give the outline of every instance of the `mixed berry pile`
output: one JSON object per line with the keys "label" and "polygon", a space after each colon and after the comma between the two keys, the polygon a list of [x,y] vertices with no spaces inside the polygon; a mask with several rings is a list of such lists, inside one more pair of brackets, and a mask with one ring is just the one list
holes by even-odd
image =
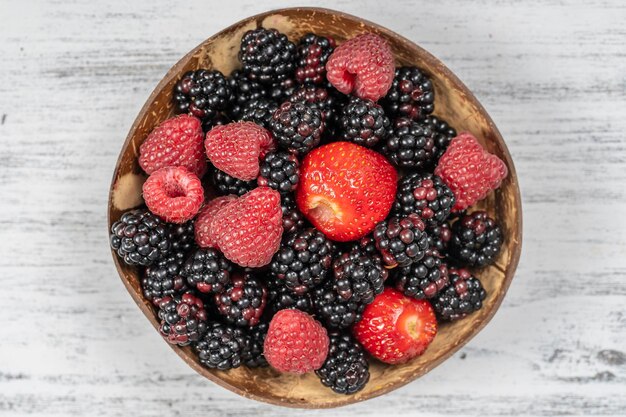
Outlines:
{"label": "mixed berry pile", "polygon": [[427,72],[415,67],[396,67],[390,45],[376,34],[363,34],[338,45],[333,39],[309,33],[295,44],[278,30],[259,28],[243,35],[239,55],[241,67],[228,76],[208,68],[185,73],[174,87],[173,104],[179,115],[164,121],[149,134],[139,149],[139,165],[149,175],[142,188],[145,207],[126,212],[112,225],[110,243],[124,263],[141,268],[143,293],[158,311],[161,335],[172,344],[192,346],[204,367],[219,369],[270,366],[279,372],[299,373],[315,372],[323,384],[341,395],[360,391],[369,381],[369,360],[398,364],[422,354],[436,335],[439,321],[458,320],[480,309],[487,293],[472,271],[495,262],[504,237],[496,220],[472,206],[498,187],[507,174],[505,163],[485,150],[470,132],[456,133],[453,122],[435,117],[435,90]]}

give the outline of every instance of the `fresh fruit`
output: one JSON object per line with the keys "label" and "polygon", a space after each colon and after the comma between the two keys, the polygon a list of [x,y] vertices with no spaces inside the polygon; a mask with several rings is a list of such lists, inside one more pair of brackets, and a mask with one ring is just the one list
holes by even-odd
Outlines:
{"label": "fresh fruit", "polygon": [[218,169],[214,169],[212,176],[213,184],[217,190],[222,195],[231,195],[240,196],[254,189],[257,185],[255,180],[248,181],[244,181],[234,177]]}
{"label": "fresh fruit", "polygon": [[279,247],[283,231],[282,222],[282,212],[280,202],[280,193],[268,187],[259,187],[226,204],[218,210],[210,224],[208,236],[214,242],[226,258],[244,267],[260,267],[268,264]]}
{"label": "fresh fruit", "polygon": [[328,354],[329,340],[326,329],[309,314],[295,309],[286,309],[278,311],[271,320],[264,344],[264,355],[267,361],[272,367],[281,372],[301,374],[318,369],[322,366]]}
{"label": "fresh fruit", "polygon": [[218,250],[209,248],[205,249],[199,248],[186,261],[182,270],[181,274],[186,280],[189,285],[202,293],[221,293],[230,282],[231,274],[233,271],[233,266]]}
{"label": "fresh fruit", "polygon": [[275,29],[258,28],[258,29],[248,31],[242,36],[239,57],[243,67],[243,70],[247,75],[249,79],[265,84],[269,84],[286,78],[293,73],[296,47],[286,36]]}
{"label": "fresh fruit", "polygon": [[316,315],[327,327],[341,329],[350,327],[361,320],[365,304],[361,302],[357,302],[352,299],[345,300],[337,293],[332,279],[326,282],[313,290],[313,302]]}
{"label": "fresh fruit", "polygon": [[392,84],[387,94],[380,102],[391,117],[406,117],[412,120],[418,120],[423,118],[433,112],[434,106],[434,89],[431,81],[422,70],[416,67],[401,67],[396,69]]}
{"label": "fresh fruit", "polygon": [[464,131],[453,139],[448,148],[439,161],[434,173],[442,178],[455,195],[456,201],[452,211],[461,211],[481,200],[487,196],[489,192],[498,188],[508,172],[506,165],[500,158],[486,151],[473,135]]}
{"label": "fresh fruit", "polygon": [[169,343],[184,346],[188,345],[199,340],[207,329],[207,315],[202,300],[194,295],[190,291],[180,295],[162,297],[158,303],[158,316],[161,321],[159,330],[162,335]]}
{"label": "fresh fruit", "polygon": [[224,290],[220,293],[215,294],[214,299],[217,309],[220,314],[226,321],[239,327],[252,327],[258,324],[265,307],[267,299],[267,290],[265,286],[260,280],[250,273],[242,273],[234,274],[229,283],[225,285]]}
{"label": "fresh fruit", "polygon": [[217,70],[199,69],[200,70],[186,72],[174,87],[173,96],[177,111],[180,113],[189,113],[201,119],[211,119],[215,117],[219,111],[225,110],[229,105],[233,99],[233,92],[225,76]]}
{"label": "fresh fruit", "polygon": [[455,198],[452,192],[439,176],[428,174],[412,173],[406,176],[400,181],[393,209],[394,212],[402,215],[417,214],[428,226],[434,226],[443,222],[447,219],[455,202]]}
{"label": "fresh fruit", "polygon": [[352,394],[357,392],[364,388],[370,378],[369,365],[365,357],[364,351],[360,344],[350,335],[334,332],[329,335],[330,342],[328,356],[322,367],[316,371],[316,375],[319,377],[322,384],[330,388],[335,392],[341,394]]}
{"label": "fresh fruit", "polygon": [[335,46],[334,38],[315,35],[314,33],[308,33],[301,38],[297,46],[295,73],[296,80],[302,84],[323,84],[326,78],[326,71],[325,66]]}
{"label": "fresh fruit", "polygon": [[339,120],[338,127],[341,139],[346,141],[350,141],[362,146],[373,147],[386,138],[389,133],[391,127],[391,123],[389,119],[385,114],[381,106],[372,101],[353,97],[347,105],[342,110]]}
{"label": "fresh fruit", "polygon": [[207,133],[205,142],[206,154],[216,168],[236,178],[246,181],[255,180],[259,173],[259,159],[263,158],[266,153],[274,149],[274,142],[269,132],[256,124],[251,122],[234,122],[229,124],[215,127]]}
{"label": "fresh fruit", "polygon": [[348,40],[336,48],[329,58],[326,67],[328,81],[339,91],[347,95],[353,93],[358,97],[375,101],[386,95],[393,82],[395,67],[393,54],[387,42],[379,36],[371,33],[367,33]]}
{"label": "fresh fruit", "polygon": [[312,107],[316,108],[320,110],[325,123],[325,131],[327,130],[328,124],[334,117],[336,101],[335,98],[327,88],[313,85],[302,85],[289,97],[289,101],[293,103],[305,103]]}
{"label": "fresh fruit", "polygon": [[169,222],[178,223],[185,223],[194,217],[198,212],[204,200],[204,191],[201,182],[197,176],[183,167],[166,167],[153,172],[148,178],[143,186],[143,195],[146,205],[151,212]]}
{"label": "fresh fruit", "polygon": [[298,103],[284,102],[273,115],[270,124],[271,130],[278,144],[278,146],[288,151],[302,155],[308,152],[319,144],[324,130],[324,123],[321,111],[314,106],[299,102]]}
{"label": "fresh fruit", "polygon": [[[202,119],[202,129],[205,134],[213,128],[213,127],[218,126],[225,125],[231,122],[231,119],[226,115],[222,113],[218,113],[215,117],[211,118],[212,119],[206,118]],[[203,153],[206,158],[205,150],[203,146]]]}
{"label": "fresh fruit", "polygon": [[435,162],[435,157],[437,151],[434,132],[429,126],[421,122],[416,122],[406,118],[399,118],[394,121],[392,130],[382,147],[381,152],[385,155],[398,167],[403,168],[418,169],[421,171],[431,169]]}
{"label": "fresh fruit", "polygon": [[145,275],[141,281],[142,290],[145,298],[158,306],[160,299],[166,296],[173,296],[180,295],[188,290],[184,277],[181,274],[182,266],[185,260],[185,252],[174,252],[169,256],[160,260],[155,264],[146,268]]}
{"label": "fresh fruit", "polygon": [[444,320],[451,321],[460,319],[482,308],[482,302],[486,297],[486,293],[480,281],[476,278],[466,269],[455,269],[451,268],[449,271],[450,284],[436,297],[432,301],[433,307],[439,317]]}
{"label": "fresh fruit", "polygon": [[446,254],[448,249],[449,243],[452,237],[452,232],[449,223],[445,222],[434,226],[427,226],[426,230],[428,235],[429,248],[437,250],[440,254]]}
{"label": "fresh fruit", "polygon": [[490,218],[485,211],[476,211],[462,217],[453,224],[452,229],[452,237],[450,244],[449,255],[458,262],[465,265],[482,267],[493,264],[497,255],[499,254],[503,241],[502,232],[500,227],[494,219]]}
{"label": "fresh fruit", "polygon": [[411,215],[399,217],[395,216],[379,223],[374,230],[373,236],[376,246],[380,253],[383,261],[388,267],[393,268],[397,266],[404,267],[423,258],[428,247],[428,236],[424,231],[426,227],[417,214],[409,214]]}
{"label": "fresh fruit", "polygon": [[379,258],[374,257],[370,257],[364,252],[356,248],[348,252],[344,253],[333,262],[334,288],[341,298],[347,301],[353,301],[359,303],[367,304],[371,303],[376,295],[382,293],[384,283],[387,278],[388,272],[382,265]]}
{"label": "fresh fruit", "polygon": [[211,225],[218,211],[222,209],[226,205],[237,198],[233,195],[228,195],[215,198],[206,203],[204,207],[199,212],[195,220],[195,242],[202,248],[213,248],[217,247],[217,244],[211,230]]}
{"label": "fresh fruit", "polygon": [[267,98],[277,103],[282,103],[288,100],[294,93],[298,87],[297,82],[292,78],[287,78],[275,83],[268,87]]}
{"label": "fresh fruit", "polygon": [[281,151],[267,153],[264,159],[260,166],[260,174],[258,181],[258,186],[268,186],[284,194],[295,190],[299,181],[299,163],[297,157],[293,154]]}
{"label": "fresh fruit", "polygon": [[284,235],[292,233],[304,227],[304,218],[297,208],[293,194],[281,195],[281,208],[283,216],[283,223]]}
{"label": "fresh fruit", "polygon": [[187,256],[194,247],[195,245],[194,234],[195,228],[194,221],[189,221],[189,222],[178,224],[173,223],[168,225],[168,236],[172,245],[172,252],[176,253],[180,252]]}
{"label": "fresh fruit", "polygon": [[313,313],[313,306],[310,292],[305,292],[301,294],[296,294],[285,285],[285,281],[282,279],[271,275],[266,281],[268,289],[268,301],[266,311],[272,315],[281,309],[293,308],[310,313]]}
{"label": "fresh fruit", "polygon": [[300,183],[296,192],[296,201],[301,212],[318,229],[331,239],[338,241],[346,241],[355,240],[372,231],[376,224],[385,218],[390,210],[395,196],[397,184],[397,174],[395,170],[383,156],[372,150],[347,142],[334,142],[315,149],[304,158],[300,171]]}
{"label": "fresh fruit", "polygon": [[248,342],[247,338],[242,329],[216,322],[208,323],[206,334],[194,345],[194,349],[198,355],[201,364],[206,367],[212,369],[217,369],[223,371],[239,367],[242,362],[242,357],[247,354]]}
{"label": "fresh fruit", "polygon": [[118,221],[111,226],[110,243],[111,248],[116,251],[119,257],[128,265],[136,265],[149,266],[169,255],[172,250],[172,242],[170,238],[170,234],[169,225],[148,211],[143,209],[136,209],[124,213]]}
{"label": "fresh fruit", "polygon": [[264,341],[268,330],[268,323],[260,323],[253,328],[248,330],[247,335],[247,340],[248,342],[242,356],[243,364],[250,368],[265,367],[269,366],[263,354]]}
{"label": "fresh fruit", "polygon": [[278,109],[278,105],[275,101],[264,98],[257,99],[248,101],[243,108],[241,113],[240,120],[252,122],[266,129],[270,129],[270,121],[274,113]]}
{"label": "fresh fruit", "polygon": [[435,146],[436,152],[435,150],[434,160],[438,161],[445,152],[451,140],[457,136],[456,130],[450,126],[447,122],[433,115],[430,115],[422,120],[422,124],[428,126],[434,132]]}
{"label": "fresh fruit", "polygon": [[395,278],[395,288],[402,292],[406,295],[418,299],[422,299],[426,298],[430,299],[434,297],[449,284],[448,269],[441,256],[435,249],[429,249],[421,260],[413,263],[409,266],[397,268]]}
{"label": "fresh fruit", "polygon": [[377,296],[373,303],[368,305],[363,313],[363,319],[355,325],[353,331],[356,338],[363,346],[365,350],[380,361],[390,364],[400,364],[422,354],[434,338],[437,332],[437,323],[433,309],[428,301],[411,298],[392,288],[387,288],[383,293]]}
{"label": "fresh fruit", "polygon": [[233,93],[233,100],[231,106],[227,110],[230,117],[234,120],[240,120],[242,115],[243,109],[248,102],[263,98],[267,94],[265,87],[261,84],[255,81],[250,80],[242,70],[234,70],[228,79],[229,85]]}

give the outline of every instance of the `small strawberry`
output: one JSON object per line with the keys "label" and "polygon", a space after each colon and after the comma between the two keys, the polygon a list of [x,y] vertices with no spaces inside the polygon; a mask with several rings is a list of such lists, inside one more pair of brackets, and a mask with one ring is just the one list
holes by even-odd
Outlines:
{"label": "small strawberry", "polygon": [[362,320],[354,326],[353,331],[356,338],[370,354],[383,362],[391,364],[403,363],[423,353],[434,338],[437,332],[437,322],[433,309],[428,301],[411,298],[392,288],[386,288],[384,292],[376,297],[373,303],[368,305],[364,310]]}
{"label": "small strawberry", "polygon": [[216,168],[240,180],[249,181],[257,178],[259,174],[259,160],[263,158],[265,154],[275,148],[274,140],[267,130],[252,122],[235,122],[216,126],[207,133],[205,143],[206,155]]}
{"label": "small strawberry", "polygon": [[217,213],[220,209],[230,202],[236,200],[237,196],[232,195],[218,197],[206,203],[204,207],[199,211],[195,221],[194,228],[195,240],[198,245],[203,248],[215,248],[216,244],[211,234],[211,224]]}
{"label": "small strawberry", "polygon": [[377,223],[385,218],[391,209],[395,196],[397,184],[397,173],[390,163],[379,153],[361,146],[348,142],[334,142],[315,149],[308,154],[303,161],[300,173],[300,182],[296,191],[298,208],[316,227],[331,239],[338,241],[356,240],[372,231]]}
{"label": "small strawberry", "polygon": [[143,195],[146,205],[151,212],[168,222],[177,223],[183,223],[193,218],[198,212],[202,205],[204,198],[204,191],[201,182],[197,176],[183,167],[166,167],[153,172],[146,181],[143,186]]}
{"label": "small strawberry", "polygon": [[442,178],[454,194],[456,202],[452,209],[453,213],[462,211],[484,198],[493,190],[497,189],[508,173],[505,163],[498,157],[486,151],[473,135],[467,132],[463,132],[453,139],[446,151],[440,159],[434,173]]}

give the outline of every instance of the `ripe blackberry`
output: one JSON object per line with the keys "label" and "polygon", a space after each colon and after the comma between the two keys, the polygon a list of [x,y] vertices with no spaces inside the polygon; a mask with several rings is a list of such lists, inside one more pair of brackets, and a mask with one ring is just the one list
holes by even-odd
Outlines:
{"label": "ripe blackberry", "polygon": [[184,252],[174,252],[167,257],[146,268],[145,276],[141,279],[141,285],[143,293],[146,299],[157,305],[162,297],[180,295],[188,289],[184,278],[181,273],[183,264],[186,256]]}
{"label": "ripe blackberry", "polygon": [[426,251],[424,258],[406,267],[398,268],[395,278],[395,287],[406,295],[417,299],[432,298],[436,296],[442,289],[448,285],[449,281],[447,265],[443,262],[442,257],[435,249],[430,249]]}
{"label": "ripe blackberry", "polygon": [[137,209],[125,212],[119,220],[114,223],[111,228],[110,243],[112,249],[116,251],[119,257],[128,265],[136,265],[149,266],[169,255],[172,250],[172,243],[170,239],[170,230],[168,224],[163,221],[145,209]]}
{"label": "ripe blackberry", "polygon": [[308,152],[319,144],[324,130],[324,124],[322,115],[319,109],[303,103],[296,103],[284,102],[274,114],[270,121],[270,125],[272,132],[280,147],[289,151],[296,152],[301,155]]}
{"label": "ripe blackberry", "polygon": [[278,108],[278,106],[275,101],[263,98],[248,101],[244,107],[241,114],[240,120],[253,122],[267,129],[269,128],[269,123],[274,113]]}
{"label": "ripe blackberry", "polygon": [[248,102],[261,99],[267,94],[265,87],[261,84],[255,81],[250,80],[244,72],[240,70],[234,70],[228,79],[229,85],[233,93],[233,98],[231,107],[228,110],[230,117],[235,120],[240,120],[243,113],[243,109]]}
{"label": "ripe blackberry", "polygon": [[311,85],[302,85],[289,97],[289,101],[293,103],[305,103],[320,110],[326,123],[335,118],[336,104],[336,96],[328,89],[323,87]]}
{"label": "ripe blackberry", "polygon": [[476,266],[480,267],[492,264],[500,251],[503,240],[501,228],[494,219],[490,218],[486,212],[482,211],[476,211],[457,220],[452,227],[452,237],[449,247],[449,255],[455,260],[463,265]]}
{"label": "ripe blackberry", "polygon": [[266,305],[267,297],[267,290],[264,284],[250,273],[245,273],[231,276],[231,282],[225,285],[224,291],[215,295],[215,304],[219,313],[224,317],[227,322],[240,327],[251,327],[258,324],[261,316]]}
{"label": "ripe blackberry", "polygon": [[403,215],[416,214],[428,225],[435,225],[443,222],[447,219],[456,200],[453,193],[440,177],[432,174],[428,174],[412,173],[401,180],[398,188],[395,202],[393,208],[394,212]]}
{"label": "ripe blackberry", "polygon": [[229,106],[233,98],[233,92],[226,78],[221,72],[214,70],[201,69],[194,71],[190,71],[184,74],[180,81],[175,85],[173,94],[178,113],[189,113],[201,119],[213,119],[219,111],[224,110]]}
{"label": "ripe blackberry", "polygon": [[369,366],[362,347],[351,335],[337,332],[333,332],[329,334],[330,343],[328,355],[322,367],[314,372],[320,379],[322,384],[330,388],[335,392],[341,394],[352,394],[361,390],[367,383],[370,377]]}
{"label": "ripe blackberry", "polygon": [[296,294],[287,287],[282,279],[275,277],[269,277],[267,282],[268,292],[268,304],[266,310],[273,316],[277,311],[288,308],[295,308],[312,314],[312,302],[310,293]]}
{"label": "ripe blackberry", "polygon": [[431,226],[427,226],[426,230],[428,235],[429,248],[436,249],[440,254],[446,254],[448,249],[449,243],[452,237],[452,232],[448,223],[444,221],[444,223]]}
{"label": "ripe blackberry", "polygon": [[350,327],[362,319],[362,314],[366,306],[366,304],[349,300],[344,300],[335,290],[333,281],[331,279],[313,291],[313,303],[316,314],[321,321],[331,328],[346,328]]}
{"label": "ripe blackberry", "polygon": [[267,153],[260,167],[260,174],[258,181],[258,186],[268,186],[278,191],[282,194],[294,191],[299,181],[299,163],[297,157],[291,153],[280,151]]}
{"label": "ripe blackberry", "polygon": [[403,267],[408,265],[423,258],[428,247],[428,235],[424,232],[425,226],[421,219],[415,214],[401,217],[395,216],[379,223],[374,229],[373,236],[377,248],[381,254],[383,261],[387,266],[392,267],[398,266]]}
{"label": "ripe blackberry", "polygon": [[324,281],[332,263],[333,253],[335,249],[334,244],[315,228],[307,228],[290,234],[285,237],[278,251],[274,256],[270,266],[271,274],[275,277],[284,281],[284,285],[296,294],[302,294],[315,287]]}
{"label": "ripe blackberry", "polygon": [[338,127],[340,136],[342,140],[351,141],[362,146],[373,147],[388,136],[391,125],[389,118],[385,114],[382,107],[373,101],[361,99],[357,97],[353,97],[343,109],[339,119]]}
{"label": "ripe blackberry", "polygon": [[435,116],[431,115],[422,120],[423,124],[429,126],[434,133],[435,137],[435,143],[436,151],[434,156],[434,160],[437,161],[445,152],[452,139],[457,136],[456,130],[443,120]]}
{"label": "ripe blackberry", "polygon": [[172,252],[182,252],[180,253],[188,254],[195,245],[194,226],[193,220],[182,224],[169,224],[169,232],[168,236],[172,244]]}
{"label": "ripe blackberry", "polygon": [[304,218],[298,209],[294,200],[293,194],[282,194],[281,197],[281,206],[283,218],[283,228],[285,236],[298,230],[303,228],[305,224]]}
{"label": "ripe blackberry", "polygon": [[387,94],[380,102],[391,117],[406,117],[413,120],[421,119],[433,112],[434,106],[434,91],[432,83],[428,77],[419,69],[415,67],[401,67],[396,69],[393,82]]}
{"label": "ripe blackberry", "polygon": [[242,356],[243,364],[250,368],[266,367],[268,364],[263,354],[264,341],[268,330],[268,323],[259,323],[259,324],[247,332],[247,344]]}
{"label": "ripe blackberry", "polygon": [[297,46],[297,50],[295,70],[295,76],[297,81],[302,84],[308,83],[317,84],[323,84],[326,80],[326,73],[325,66],[328,59],[335,47],[335,42],[333,38],[320,36],[309,33],[301,38]]}
{"label": "ripe blackberry", "polygon": [[207,333],[193,346],[196,352],[202,365],[210,369],[227,370],[239,367],[242,362],[242,356],[246,354],[246,350],[248,343],[246,336],[242,330],[222,323],[213,322],[208,325]]}
{"label": "ripe blackberry", "polygon": [[239,57],[243,67],[243,71],[247,74],[249,79],[265,84],[270,84],[273,82],[280,81],[290,76],[294,70],[294,61],[296,53],[296,46],[288,40],[287,36],[279,32],[275,29],[258,28],[258,29],[248,31],[242,36]]}
{"label": "ripe blackberry", "polygon": [[218,293],[222,292],[230,281],[230,277],[233,270],[233,265],[220,252],[215,249],[197,249],[187,260],[184,265],[181,274],[186,280],[189,285],[202,293]]}
{"label": "ripe blackberry", "polygon": [[349,252],[344,253],[335,260],[333,264],[334,282],[335,291],[345,300],[366,304],[373,302],[375,296],[382,293],[388,272],[382,265],[379,259],[367,256],[364,251],[358,249],[354,249]]}
{"label": "ripe blackberry", "polygon": [[482,308],[482,302],[486,297],[486,292],[479,280],[472,276],[468,270],[464,269],[455,269],[451,268],[449,271],[450,284],[439,293],[432,301],[433,307],[438,316],[444,320],[453,321],[464,317],[469,314]]}
{"label": "ripe blackberry", "polygon": [[295,80],[291,78],[288,78],[276,83],[274,83],[268,87],[267,98],[277,103],[281,103],[289,99],[294,93],[298,87],[298,85]]}
{"label": "ripe blackberry", "polygon": [[432,168],[435,160],[435,156],[438,152],[435,141],[435,135],[432,129],[428,125],[405,118],[399,118],[394,121],[392,130],[383,145],[382,151],[397,167],[404,168],[422,169],[423,170]]}
{"label": "ripe blackberry", "polygon": [[190,291],[181,295],[169,296],[160,299],[158,305],[159,309],[158,316],[161,321],[159,330],[162,335],[169,343],[184,346],[188,345],[199,340],[207,329],[207,315],[202,300],[194,295]]}
{"label": "ripe blackberry", "polygon": [[256,180],[248,181],[244,181],[237,178],[233,177],[222,171],[215,168],[212,177],[216,190],[222,195],[226,195],[233,194],[239,197],[257,187]]}
{"label": "ripe blackberry", "polygon": [[210,131],[213,127],[227,124],[231,122],[231,119],[223,113],[218,113],[215,117],[211,118],[206,118],[202,119],[202,129],[205,134]]}

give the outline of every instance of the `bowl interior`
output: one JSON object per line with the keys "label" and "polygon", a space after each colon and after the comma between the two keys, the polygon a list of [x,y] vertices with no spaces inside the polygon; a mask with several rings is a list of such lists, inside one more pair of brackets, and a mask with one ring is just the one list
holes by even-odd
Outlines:
{"label": "bowl interior", "polygon": [[[441,323],[439,333],[425,354],[403,365],[390,366],[371,360],[371,381],[362,392],[349,396],[339,395],[322,386],[314,374],[299,376],[280,374],[267,368],[251,370],[244,367],[226,372],[205,369],[198,362],[190,348],[172,347],[193,369],[224,387],[247,397],[280,405],[311,408],[333,407],[353,403],[389,392],[428,372],[459,349],[487,323],[498,308],[511,281],[519,258],[521,247],[521,204],[515,169],[505,144],[495,126],[483,108],[462,83],[439,61],[427,52],[406,39],[382,27],[342,13],[323,9],[298,8],[273,11],[248,18],[209,38],[187,55],[170,70],[151,95],[132,126],[119,158],[113,177],[109,205],[109,227],[124,211],[142,204],[141,189],[145,177],[137,163],[138,147],[154,127],[173,114],[171,95],[173,85],[185,71],[201,68],[215,68],[227,75],[238,66],[237,56],[240,38],[245,31],[261,26],[275,28],[286,34],[294,42],[307,32],[333,36],[339,43],[363,32],[374,32],[385,38],[391,45],[398,65],[415,65],[425,70],[435,84],[435,114],[447,121],[458,131],[471,131],[489,151],[499,156],[508,166],[509,174],[499,190],[480,203],[480,208],[485,209],[501,223],[505,238],[502,250],[495,265],[474,272],[482,282],[488,294],[482,310],[452,324]],[[154,326],[158,327],[154,307],[142,297],[137,269],[120,263],[115,253],[113,257],[122,280],[139,307]]]}

